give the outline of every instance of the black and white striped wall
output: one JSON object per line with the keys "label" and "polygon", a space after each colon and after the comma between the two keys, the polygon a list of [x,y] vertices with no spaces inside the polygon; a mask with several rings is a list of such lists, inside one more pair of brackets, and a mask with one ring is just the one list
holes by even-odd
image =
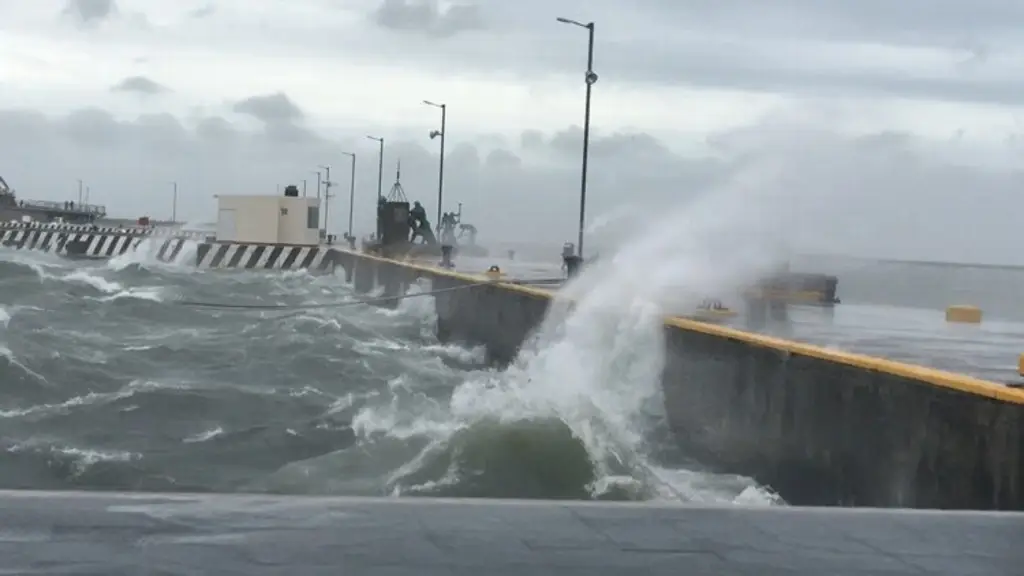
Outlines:
{"label": "black and white striped wall", "polygon": [[146,235],[122,231],[118,233],[79,232],[62,228],[23,227],[18,228],[0,228],[0,247],[11,249],[44,251],[66,256],[97,258],[115,257],[136,248]]}
{"label": "black and white striped wall", "polygon": [[137,248],[145,239],[156,236],[177,239],[201,240],[206,238],[208,234],[203,232],[156,228],[118,227],[97,227],[89,225],[74,225],[50,223],[10,221],[0,223],[0,247],[11,249],[27,249],[54,253],[63,256],[82,258],[108,258],[120,255]]}
{"label": "black and white striped wall", "polygon": [[157,259],[164,262],[188,264],[181,259],[189,258],[196,267],[206,269],[260,269],[283,270],[299,269],[320,270],[333,270],[336,250],[325,246],[308,246],[269,244],[256,244],[225,242],[202,242],[197,245],[193,256],[190,250],[184,250],[189,240],[184,238],[174,238],[163,241],[157,253]]}
{"label": "black and white striped wall", "polygon": [[205,233],[188,231],[171,236],[163,229],[125,228],[94,228],[90,226],[56,226],[38,223],[8,222],[0,224],[0,247],[44,251],[67,257],[98,259],[115,257],[138,248],[143,241],[150,239],[160,244],[155,258],[166,263],[177,263],[212,269],[221,268],[287,270],[294,269],[333,270],[336,251],[330,247],[316,246],[277,245],[198,241],[207,237]]}
{"label": "black and white striped wall", "polygon": [[203,240],[214,233],[192,230],[184,230],[179,228],[167,227],[100,226],[77,224],[49,223],[12,221],[0,222],[0,230],[21,230],[25,229],[40,230],[57,230],[61,231],[102,234],[130,234],[150,236],[184,237],[199,240]]}

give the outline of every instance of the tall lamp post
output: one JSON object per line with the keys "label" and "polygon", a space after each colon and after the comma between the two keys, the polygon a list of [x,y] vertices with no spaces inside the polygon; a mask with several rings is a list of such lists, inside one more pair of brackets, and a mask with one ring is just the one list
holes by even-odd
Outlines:
{"label": "tall lamp post", "polygon": [[[330,173],[331,167],[328,165],[318,165],[318,167],[324,171],[324,178],[322,184],[324,188],[323,198],[324,206],[324,210],[323,227],[325,235],[327,234],[329,210],[329,202],[331,197],[330,188],[333,184],[330,177]],[[318,229],[320,226],[318,222]]]}
{"label": "tall lamp post", "polygon": [[178,196],[178,184],[176,181],[172,181],[171,183],[173,191],[172,208],[172,224],[175,224],[177,222],[176,217],[176,212]]}
{"label": "tall lamp post", "polygon": [[446,104],[442,103],[438,104],[424,99],[423,104],[441,109],[441,126],[440,130],[434,130],[429,133],[431,139],[440,137],[439,171],[438,176],[438,192],[436,224],[439,231],[441,223],[443,196],[444,162],[446,127]]}
{"label": "tall lamp post", "polygon": [[351,157],[350,196],[348,220],[348,229],[347,234],[348,238],[353,238],[353,211],[354,207],[355,185],[356,159],[356,153],[342,152],[342,154]]}
{"label": "tall lamp post", "polygon": [[592,86],[597,82],[598,76],[593,70],[593,60],[595,25],[592,21],[585,24],[575,20],[559,17],[557,21],[565,24],[569,24],[587,29],[589,38],[588,43],[587,66],[585,75],[586,93],[581,175],[580,196],[579,225],[577,249],[577,255],[582,259],[583,253],[586,197],[589,142]]}
{"label": "tall lamp post", "polygon": [[368,134],[367,138],[371,140],[379,142],[378,169],[378,183],[377,190],[378,202],[382,195],[382,174],[384,147],[384,137],[369,136]]}
{"label": "tall lamp post", "polygon": [[[367,135],[366,138],[379,142],[378,173],[377,200],[376,206],[379,206],[382,196],[382,175],[384,147],[384,138]],[[381,234],[379,216],[379,209],[375,209],[376,233],[376,237],[380,238]]]}

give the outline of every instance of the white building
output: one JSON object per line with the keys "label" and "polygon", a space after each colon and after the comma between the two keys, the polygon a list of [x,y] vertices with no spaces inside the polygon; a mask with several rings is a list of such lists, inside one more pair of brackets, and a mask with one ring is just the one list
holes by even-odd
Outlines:
{"label": "white building", "polygon": [[251,195],[218,195],[218,214],[216,230],[216,241],[270,244],[313,245],[320,243],[319,218],[319,200],[314,197]]}

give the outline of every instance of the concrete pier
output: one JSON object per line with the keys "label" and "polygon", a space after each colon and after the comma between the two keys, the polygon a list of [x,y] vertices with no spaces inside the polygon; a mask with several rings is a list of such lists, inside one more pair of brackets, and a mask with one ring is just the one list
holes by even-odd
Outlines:
{"label": "concrete pier", "polygon": [[610,575],[633,574],[677,576],[857,575],[872,576],[1008,576],[1018,574],[1024,555],[1017,541],[1024,530],[1023,514],[913,512],[909,511],[770,508],[716,508],[687,506],[566,502],[521,502],[470,500],[314,498],[279,496],[0,492],[4,523],[0,538],[3,573],[18,574],[310,575],[408,576],[461,575]]}
{"label": "concrete pier", "polygon": [[[778,491],[790,504],[995,510],[1024,510],[1024,392],[971,377],[803,344],[675,317],[666,321],[667,361],[663,377],[666,411],[680,447],[721,471],[749,475]],[[435,295],[440,339],[485,345],[493,362],[509,363],[530,332],[541,323],[554,294],[546,289],[505,283],[479,285],[486,278],[351,252],[338,252],[337,265],[352,268],[357,287],[377,282],[379,277],[403,278],[406,285],[418,277],[430,278],[435,289],[452,289]],[[374,281],[361,273],[373,270]]]}

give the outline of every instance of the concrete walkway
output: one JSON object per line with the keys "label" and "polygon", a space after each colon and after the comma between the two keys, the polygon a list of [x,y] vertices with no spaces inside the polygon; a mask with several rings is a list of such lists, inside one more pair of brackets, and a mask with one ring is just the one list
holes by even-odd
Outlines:
{"label": "concrete walkway", "polygon": [[1002,514],[783,508],[756,509],[547,502],[517,502],[477,500],[367,499],[242,496],[124,495],[93,493],[0,492],[0,573],[9,574],[308,575],[527,575],[670,575],[674,576],[891,575],[1009,576],[1021,573],[1024,562],[1024,514]]}

